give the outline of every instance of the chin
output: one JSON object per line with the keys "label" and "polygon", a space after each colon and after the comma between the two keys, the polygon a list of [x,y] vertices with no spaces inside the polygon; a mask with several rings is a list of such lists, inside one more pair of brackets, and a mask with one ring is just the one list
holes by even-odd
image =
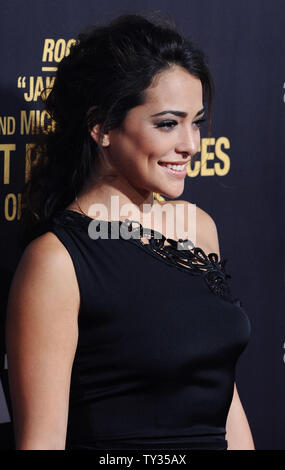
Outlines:
{"label": "chin", "polygon": [[170,199],[175,199],[179,197],[183,194],[184,190],[184,184],[183,187],[175,189],[170,190],[170,188],[165,189],[161,188],[161,190],[156,191],[157,193]]}

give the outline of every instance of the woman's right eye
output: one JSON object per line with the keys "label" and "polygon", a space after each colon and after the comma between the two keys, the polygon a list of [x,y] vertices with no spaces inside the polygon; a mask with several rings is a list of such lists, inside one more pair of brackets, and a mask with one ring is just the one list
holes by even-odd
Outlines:
{"label": "woman's right eye", "polygon": [[177,121],[170,120],[166,120],[164,121],[163,121],[156,123],[156,127],[159,128],[163,128],[168,130],[173,128],[177,123]]}

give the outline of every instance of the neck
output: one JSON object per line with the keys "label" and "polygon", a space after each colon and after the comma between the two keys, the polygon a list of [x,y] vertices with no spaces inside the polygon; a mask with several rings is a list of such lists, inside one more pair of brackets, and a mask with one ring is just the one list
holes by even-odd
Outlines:
{"label": "neck", "polygon": [[77,196],[77,201],[83,212],[93,218],[98,218],[104,220],[123,220],[127,217],[134,220],[138,220],[142,221],[144,216],[151,214],[154,207],[159,203],[154,199],[153,192],[140,189],[130,185],[127,181],[115,176],[111,181],[107,181],[107,178],[95,182],[91,180],[87,183]]}

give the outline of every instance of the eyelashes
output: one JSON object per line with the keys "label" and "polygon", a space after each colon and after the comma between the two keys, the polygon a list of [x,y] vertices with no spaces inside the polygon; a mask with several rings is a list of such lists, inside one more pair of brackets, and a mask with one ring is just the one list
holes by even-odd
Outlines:
{"label": "eyelashes", "polygon": [[[168,130],[173,128],[174,127],[178,124],[178,122],[174,120],[166,120],[162,121],[155,123],[155,127],[158,128],[163,128]],[[198,126],[198,128],[200,128],[202,123],[206,121],[206,118],[201,118],[201,119],[194,121],[193,124],[197,124]]]}
{"label": "eyelashes", "polygon": [[196,121],[193,122],[196,124],[198,124],[199,129],[200,128],[202,123],[206,121],[206,118],[202,118]]}

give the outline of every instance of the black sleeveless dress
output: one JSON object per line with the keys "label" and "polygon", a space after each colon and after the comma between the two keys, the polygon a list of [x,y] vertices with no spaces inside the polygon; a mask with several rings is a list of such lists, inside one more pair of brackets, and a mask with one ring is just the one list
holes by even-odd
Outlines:
{"label": "black sleeveless dress", "polygon": [[[232,399],[236,364],[250,337],[250,323],[240,301],[232,296],[228,283],[230,276],[225,270],[226,259],[219,261],[216,253],[207,255],[198,247],[190,248],[192,241],[166,239],[156,231],[144,228],[137,221],[98,221],[78,212],[66,209],[54,215],[48,229],[56,235],[68,251],[73,262],[80,290],[79,337],[72,371],[66,449],[187,449],[226,450],[225,427],[227,415]],[[148,243],[139,239],[147,233]],[[100,230],[101,238],[95,233]]]}

